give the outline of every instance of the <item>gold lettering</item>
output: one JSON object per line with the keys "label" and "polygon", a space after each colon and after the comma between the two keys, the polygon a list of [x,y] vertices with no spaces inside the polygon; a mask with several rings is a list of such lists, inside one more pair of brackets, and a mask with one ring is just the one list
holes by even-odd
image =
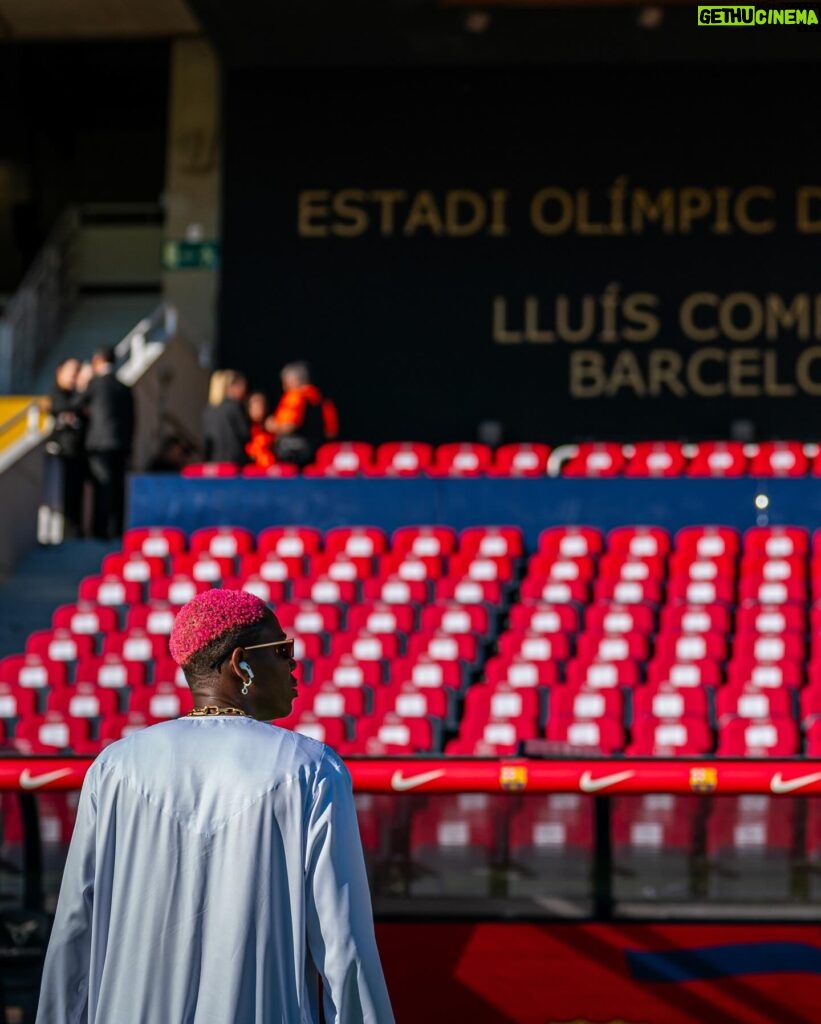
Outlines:
{"label": "gold lettering", "polygon": [[575,328],[571,327],[569,312],[571,297],[566,295],[559,295],[556,300],[556,333],[561,340],[573,343],[588,340],[592,335],[595,329],[595,298],[589,295],[582,296],[581,305],[581,325]]}
{"label": "gold lettering", "polygon": [[702,366],[709,361],[721,364],[726,363],[726,354],[720,348],[708,347],[698,351],[688,361],[686,371],[687,380],[692,392],[703,397],[712,398],[725,394],[727,388],[723,380],[713,383],[705,381],[701,375]]}
{"label": "gold lettering", "polygon": [[498,344],[514,344],[522,342],[523,336],[521,331],[510,331],[507,326],[507,299],[502,296],[496,296],[493,301],[493,341]]}
{"label": "gold lettering", "polygon": [[816,396],[821,396],[821,381],[813,380],[810,374],[810,367],[813,362],[821,359],[821,348],[816,346],[802,350],[796,364],[796,377],[799,387],[804,393]]}
{"label": "gold lettering", "polygon": [[[719,305],[719,326],[722,333],[732,341],[749,341],[760,334],[763,324],[763,310],[759,300],[753,293],[737,292],[727,295]],[[749,323],[747,327],[738,326],[734,319],[734,311],[739,307],[748,309],[749,315]]]}
{"label": "gold lettering", "polygon": [[795,395],[797,390],[794,384],[778,381],[777,352],[771,349],[764,352],[764,394],[771,397],[791,397]]}
{"label": "gold lettering", "polygon": [[329,234],[327,224],[316,223],[317,219],[328,217],[328,200],[330,194],[328,190],[301,190],[298,196],[298,209],[297,228],[299,237],[325,237]]}
{"label": "gold lettering", "polygon": [[783,297],[776,294],[767,294],[764,299],[766,321],[765,334],[767,339],[773,341],[779,337],[779,326],[788,329],[796,329],[796,336],[803,341],[809,340],[810,334],[810,303],[808,294],[799,294],[794,297],[789,308],[785,308]]}
{"label": "gold lettering", "polygon": [[679,308],[679,326],[685,336],[692,340],[700,342],[708,342],[716,340],[719,336],[719,331],[717,327],[701,328],[695,322],[695,311],[698,306],[709,306],[717,309],[719,302],[719,298],[717,294],[706,292],[697,292],[687,296]]}
{"label": "gold lettering", "polygon": [[761,385],[748,380],[751,376],[754,380],[761,376],[760,350],[755,348],[733,349],[729,354],[728,362],[729,394],[734,397],[759,397],[761,393]]}
{"label": "gold lettering", "polygon": [[775,221],[771,219],[754,220],[750,210],[750,204],[756,200],[774,201],[774,191],[771,187],[757,186],[750,186],[741,190],[735,200],[734,207],[735,220],[744,231],[750,234],[764,234],[773,232],[775,228]]}
{"label": "gold lettering", "polygon": [[506,221],[506,205],[509,193],[505,190],[496,189],[490,191],[491,207],[491,220],[489,226],[489,235],[496,237],[502,237],[508,235],[508,229]]}
{"label": "gold lettering", "polygon": [[540,302],[535,296],[527,296],[525,300],[524,333],[525,340],[532,343],[547,343],[554,342],[556,338],[553,331],[540,329],[539,324]]}
{"label": "gold lettering", "polygon": [[640,234],[644,231],[645,221],[657,222],[661,220],[664,233],[669,234],[673,233],[675,229],[675,214],[674,197],[672,189],[664,189],[659,192],[655,202],[645,189],[637,189],[632,193],[631,202],[631,225],[633,233]]}
{"label": "gold lettering", "polygon": [[679,193],[679,222],[681,234],[689,234],[694,220],[700,219],[710,211],[710,193],[707,189],[699,187],[683,187]]}
{"label": "gold lettering", "polygon": [[802,186],[797,189],[796,196],[796,223],[798,231],[803,234],[816,234],[821,233],[821,215],[812,218],[812,201],[821,201],[821,186]]}
{"label": "gold lettering", "polygon": [[[533,196],[530,206],[530,217],[533,228],[542,235],[558,235],[566,232],[573,222],[573,197],[564,189],[551,187],[542,189]],[[555,221],[548,220],[545,208],[550,203],[558,203],[560,207],[560,218]]]}
{"label": "gold lettering", "polygon": [[434,236],[442,236],[444,229],[442,219],[433,194],[428,190],[421,190],[415,195],[403,229],[404,236],[412,236],[421,228],[428,228]]}
{"label": "gold lettering", "polygon": [[614,396],[619,390],[625,388],[631,391],[638,397],[644,397],[647,391],[635,353],[629,349],[623,349],[617,353],[606,389],[606,394],[610,397]]}
{"label": "gold lettering", "polygon": [[659,397],[665,385],[672,394],[680,398],[687,397],[687,391],[680,378],[683,363],[681,355],[673,349],[656,349],[650,351],[648,363],[648,389],[650,396]]}
{"label": "gold lettering", "polygon": [[720,187],[714,190],[716,205],[715,218],[711,229],[713,233],[721,235],[732,234],[732,227],[729,218],[729,203],[731,192],[730,188]]}
{"label": "gold lettering", "polygon": [[366,200],[364,191],[357,189],[344,189],[335,193],[332,202],[333,213],[340,219],[331,223],[331,232],[335,235],[346,237],[353,237],[363,233],[367,230],[369,222],[368,214],[360,205]]}
{"label": "gold lettering", "polygon": [[571,395],[576,398],[597,398],[603,394],[606,383],[606,376],[604,370],[604,358],[601,352],[590,350],[576,350],[571,352],[569,364],[570,374],[570,383],[569,387]]}
{"label": "gold lettering", "polygon": [[624,300],[623,315],[634,326],[624,326],[621,332],[622,338],[632,342],[642,342],[649,341],[656,337],[660,329],[660,320],[656,313],[652,311],[658,306],[659,300],[657,296],[651,293],[636,292],[626,296]]}
{"label": "gold lettering", "polygon": [[577,232],[581,235],[585,235],[600,236],[606,234],[606,225],[601,223],[594,223],[589,220],[589,193],[587,189],[579,189],[576,196],[577,212],[576,225],[577,223]]}
{"label": "gold lettering", "polygon": [[407,191],[394,189],[379,189],[369,192],[370,199],[380,204],[380,212],[379,216],[380,232],[383,236],[392,236],[395,231],[395,212],[397,204],[406,200],[408,195]]}
{"label": "gold lettering", "polygon": [[[486,204],[482,196],[472,190],[450,190],[446,193],[445,202],[445,221],[447,234],[452,237],[465,237],[477,233],[483,225],[486,219]],[[467,220],[460,220],[460,207],[466,207],[470,214]]]}

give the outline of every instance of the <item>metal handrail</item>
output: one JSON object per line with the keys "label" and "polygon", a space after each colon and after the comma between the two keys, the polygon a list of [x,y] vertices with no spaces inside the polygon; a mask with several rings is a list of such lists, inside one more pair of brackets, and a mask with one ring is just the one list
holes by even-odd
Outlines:
{"label": "metal handrail", "polygon": [[76,298],[78,288],[76,246],[80,224],[80,213],[72,207],[61,217],[0,318],[0,393],[23,392],[30,388],[38,372],[57,341]]}

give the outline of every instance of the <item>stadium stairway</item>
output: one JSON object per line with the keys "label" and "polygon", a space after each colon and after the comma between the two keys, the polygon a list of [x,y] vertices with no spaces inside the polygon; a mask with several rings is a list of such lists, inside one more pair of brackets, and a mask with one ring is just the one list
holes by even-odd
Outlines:
{"label": "stadium stairway", "polygon": [[103,557],[121,546],[117,541],[108,542],[88,540],[75,540],[57,546],[39,547],[28,554],[13,574],[0,582],[0,658],[21,649],[31,631],[49,627],[55,603],[75,600],[79,581],[85,576],[97,571]]}

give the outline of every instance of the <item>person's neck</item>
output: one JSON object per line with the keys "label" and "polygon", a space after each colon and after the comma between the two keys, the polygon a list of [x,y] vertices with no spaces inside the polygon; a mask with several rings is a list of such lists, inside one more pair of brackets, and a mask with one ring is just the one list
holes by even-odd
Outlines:
{"label": "person's neck", "polygon": [[230,697],[214,692],[196,691],[193,695],[195,709],[209,706],[221,708],[231,708],[241,712],[245,715],[252,718],[256,717],[252,708],[247,700],[243,700],[241,696]]}

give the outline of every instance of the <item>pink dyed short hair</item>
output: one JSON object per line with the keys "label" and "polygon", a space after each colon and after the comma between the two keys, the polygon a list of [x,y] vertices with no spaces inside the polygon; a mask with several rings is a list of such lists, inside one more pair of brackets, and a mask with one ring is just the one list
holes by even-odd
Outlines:
{"label": "pink dyed short hair", "polygon": [[232,630],[258,622],[269,613],[269,607],[258,597],[248,592],[226,589],[210,589],[199,594],[181,608],[174,621],[169,640],[169,648],[172,656],[178,665],[183,666],[199,651]]}

